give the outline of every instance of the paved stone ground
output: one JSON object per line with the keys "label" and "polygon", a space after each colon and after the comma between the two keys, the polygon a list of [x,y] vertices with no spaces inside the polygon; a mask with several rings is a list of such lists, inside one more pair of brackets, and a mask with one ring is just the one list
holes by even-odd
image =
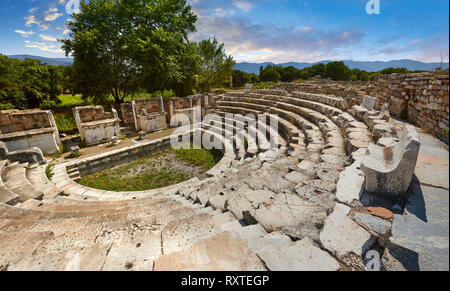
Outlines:
{"label": "paved stone ground", "polygon": [[419,271],[449,270],[449,155],[448,146],[430,135],[422,132],[418,128],[422,144],[414,178],[409,191],[403,215],[395,214],[392,230],[392,237],[387,246],[383,261],[387,270],[402,270]]}

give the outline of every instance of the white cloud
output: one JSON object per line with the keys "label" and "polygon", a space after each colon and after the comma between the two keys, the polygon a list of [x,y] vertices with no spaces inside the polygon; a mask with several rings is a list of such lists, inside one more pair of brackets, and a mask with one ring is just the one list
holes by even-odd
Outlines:
{"label": "white cloud", "polygon": [[411,45],[416,45],[420,43],[422,41],[419,39],[415,39],[411,41],[408,43]]}
{"label": "white cloud", "polygon": [[235,1],[234,0],[233,5],[245,12],[249,12],[253,7],[253,3],[251,3],[247,1]]}
{"label": "white cloud", "polygon": [[32,35],[35,34],[33,31],[27,31],[19,30],[15,30],[15,32],[23,36],[23,37],[27,37]]}
{"label": "white cloud", "polygon": [[60,13],[58,13],[58,9],[56,8],[50,8],[49,10],[45,11],[45,21],[49,21],[50,22],[55,20],[64,14]]}
{"label": "white cloud", "polygon": [[197,41],[216,36],[220,42],[223,42],[228,53],[233,55],[237,61],[247,61],[258,62],[271,61],[275,62],[304,61],[317,61],[325,59],[336,59],[341,55],[341,51],[348,51],[354,46],[359,45],[364,35],[360,31],[349,29],[325,29],[313,26],[292,27],[266,23],[263,25],[253,23],[249,18],[229,16],[231,17],[220,17],[210,14],[203,10],[198,14],[199,18],[197,25],[197,31],[190,36],[192,40]]}
{"label": "white cloud", "polygon": [[39,34],[39,36],[42,40],[46,41],[50,41],[55,42],[58,40],[54,37],[49,35]]}
{"label": "white cloud", "polygon": [[31,48],[35,48],[40,50],[43,51],[55,53],[63,53],[63,52],[60,47],[57,46],[57,45],[39,42],[30,41],[26,40],[25,43],[25,47]]}
{"label": "white cloud", "polygon": [[26,26],[29,27],[31,27],[32,24],[35,24],[40,25],[40,23],[36,18],[34,15],[31,15],[27,16],[23,19],[27,20],[26,22]]}
{"label": "white cloud", "polygon": [[34,24],[38,26],[41,30],[48,30],[50,26],[47,24],[43,23],[34,16],[36,15],[29,15],[23,18],[26,20],[25,26],[30,27]]}

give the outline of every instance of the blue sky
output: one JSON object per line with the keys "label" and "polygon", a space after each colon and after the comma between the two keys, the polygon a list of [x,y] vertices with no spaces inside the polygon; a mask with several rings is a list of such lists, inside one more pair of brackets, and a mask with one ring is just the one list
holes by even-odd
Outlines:
{"label": "blue sky", "polygon": [[[367,14],[366,9],[367,0],[320,0],[310,1],[286,0],[189,0],[194,10],[198,15],[197,32],[191,35],[191,39],[196,41],[216,36],[224,43],[228,52],[238,61],[261,62],[270,61],[278,63],[283,62],[313,62],[327,59],[334,60],[389,60],[406,58],[428,62],[439,62],[442,54],[447,62],[449,58],[449,0],[420,1],[416,0],[380,0],[380,14]],[[69,37],[64,23],[71,17],[66,11],[66,5],[70,0],[0,0],[0,54],[30,54],[51,57],[64,57],[57,39]]]}

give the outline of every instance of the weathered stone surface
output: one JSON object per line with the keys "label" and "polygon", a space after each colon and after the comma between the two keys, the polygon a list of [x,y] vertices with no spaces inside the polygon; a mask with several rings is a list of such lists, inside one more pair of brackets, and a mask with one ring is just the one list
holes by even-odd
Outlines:
{"label": "weathered stone surface", "polygon": [[364,173],[365,177],[365,187],[366,191],[380,195],[397,196],[406,193],[411,181],[416,166],[420,145],[419,137],[414,127],[407,125],[400,138],[400,142],[393,148],[385,149],[372,144],[369,148],[370,154],[364,158],[361,165],[361,169]]}
{"label": "weathered stone surface", "polygon": [[320,158],[321,154],[317,152],[309,151],[308,151],[300,156],[299,157],[299,161],[307,161],[311,162],[316,163],[316,164],[320,162]]}
{"label": "weathered stone surface", "polygon": [[324,181],[320,179],[314,179],[309,181],[308,180],[307,184],[313,187],[326,191],[334,193],[336,190],[336,184],[333,182]]}
{"label": "weathered stone surface", "polygon": [[[268,190],[262,190],[258,191],[252,191],[241,194],[229,199],[227,209],[229,209],[237,218],[242,219],[249,217],[244,217],[244,213],[247,212],[254,213],[254,210],[258,208],[261,203],[269,202],[271,200],[275,197],[275,193]],[[248,221],[253,224],[254,221]]]}
{"label": "weathered stone surface", "polygon": [[336,186],[336,197],[339,202],[349,205],[359,204],[360,197],[364,191],[364,176],[361,170],[358,169],[360,162],[356,162],[348,167],[342,172],[340,174],[339,180]]}
{"label": "weathered stone surface", "polygon": [[298,184],[294,190],[299,197],[322,207],[326,210],[328,214],[331,213],[335,206],[335,196],[332,192],[322,190],[315,187],[303,184]]}
{"label": "weathered stone surface", "polygon": [[286,191],[290,192],[294,188],[296,184],[289,181],[281,177],[277,176],[272,178],[267,178],[266,182],[264,185],[264,189],[268,189],[276,193],[283,193],[281,192]]}
{"label": "weathered stone surface", "polygon": [[269,250],[258,254],[258,255],[265,263],[268,268],[272,271],[337,271],[340,267],[337,261],[326,252],[317,247],[310,239],[306,238],[282,248]]}
{"label": "weathered stone surface", "polygon": [[378,140],[377,145],[387,148],[392,147],[396,145],[397,141],[395,138],[389,137],[383,137]]}
{"label": "weathered stone surface", "polygon": [[159,259],[155,261],[155,265],[154,270],[159,271],[169,270],[188,271],[234,271],[238,270],[245,271],[262,271],[266,269],[261,261],[252,250],[249,249],[246,242],[238,239],[234,239],[228,232],[203,240],[197,242],[191,248],[167,255],[163,255]]}
{"label": "weathered stone surface", "polygon": [[307,221],[322,222],[326,216],[325,210],[321,207],[300,198],[293,194],[277,194],[274,199],[269,202],[261,204],[255,213],[255,220],[259,222],[268,232],[276,231],[280,229],[284,226],[296,225],[299,223]]}
{"label": "weathered stone surface", "polygon": [[357,257],[361,258],[366,251],[375,243],[375,238],[373,237],[366,231],[347,216],[350,210],[350,208],[342,204],[337,204],[333,213],[325,219],[324,227],[320,235],[320,240],[323,246],[337,257],[342,258],[354,253]]}
{"label": "weathered stone surface", "polygon": [[79,146],[72,146],[69,148],[70,152],[72,152],[76,153],[80,152],[80,150]]}
{"label": "weathered stone surface", "polygon": [[317,177],[322,180],[327,182],[336,184],[338,182],[340,174],[339,171],[326,169],[321,166],[319,166],[317,172]]}
{"label": "weathered stone surface", "polygon": [[287,174],[284,178],[288,181],[292,183],[297,184],[302,182],[304,183],[310,179],[311,178],[299,172],[295,171],[292,172]]}
{"label": "weathered stone surface", "polygon": [[338,156],[330,154],[322,154],[320,158],[320,162],[325,162],[327,163],[339,165],[343,165],[344,163],[344,159],[342,156]]}
{"label": "weathered stone surface", "polygon": [[151,271],[153,268],[153,261],[161,256],[161,235],[159,232],[151,233],[135,232],[132,238],[128,236],[114,241],[109,251],[104,264],[102,270],[107,271],[125,271],[129,270],[142,271]]}
{"label": "weathered stone surface", "polygon": [[371,215],[360,213],[355,213],[353,217],[354,220],[358,223],[367,227],[368,229],[384,236],[388,234],[391,227],[391,223],[385,220]]}
{"label": "weathered stone surface", "polygon": [[317,167],[317,163],[316,162],[312,162],[307,160],[302,160],[297,166],[298,171],[305,175],[309,177],[314,177],[316,174]]}
{"label": "weathered stone surface", "polygon": [[28,163],[45,163],[46,161],[42,152],[40,148],[35,147],[24,150],[12,151],[13,152],[8,151],[5,144],[1,140],[0,143],[0,159],[5,159],[9,160],[13,162]]}
{"label": "weathered stone surface", "polygon": [[286,246],[290,245],[292,242],[290,238],[282,233],[278,232],[267,233],[264,229],[260,224],[253,225],[242,227],[233,228],[230,232],[233,238],[244,240],[246,240],[249,247],[257,254],[260,252],[271,249],[275,249]]}
{"label": "weathered stone surface", "polygon": [[312,240],[316,243],[320,244],[320,240],[319,235],[320,232],[323,227],[323,224],[319,223],[307,222],[306,222],[295,225],[282,227],[281,232],[282,232],[286,235],[287,235],[291,238],[296,241],[299,240],[306,238],[310,238]]}
{"label": "weathered stone surface", "polygon": [[[387,245],[385,253],[383,257],[383,264],[387,270],[430,271],[449,271],[449,258],[448,247],[449,243],[448,236],[448,231],[437,225],[428,224],[414,215],[408,214],[406,215],[395,215],[392,230],[392,237]],[[443,231],[447,231],[447,236],[442,235]]]}

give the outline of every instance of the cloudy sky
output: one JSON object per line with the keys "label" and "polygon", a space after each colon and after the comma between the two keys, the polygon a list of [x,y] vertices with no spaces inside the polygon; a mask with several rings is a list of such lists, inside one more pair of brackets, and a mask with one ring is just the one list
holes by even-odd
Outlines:
{"label": "cloudy sky", "polygon": [[[227,50],[237,61],[260,62],[270,61],[278,63],[285,62],[311,62],[323,60],[389,60],[406,58],[428,62],[439,62],[442,54],[448,62],[449,41],[449,0],[380,0],[380,14],[368,14],[366,8],[367,0],[312,0],[308,1],[288,0],[189,0],[194,10],[198,15],[197,32],[190,36],[192,40],[200,40],[215,36],[225,44]],[[67,3],[74,0],[1,0],[0,13],[0,53],[9,55],[14,54],[30,54],[51,57],[64,57],[57,40],[69,36],[64,22],[71,17],[66,10]]]}

